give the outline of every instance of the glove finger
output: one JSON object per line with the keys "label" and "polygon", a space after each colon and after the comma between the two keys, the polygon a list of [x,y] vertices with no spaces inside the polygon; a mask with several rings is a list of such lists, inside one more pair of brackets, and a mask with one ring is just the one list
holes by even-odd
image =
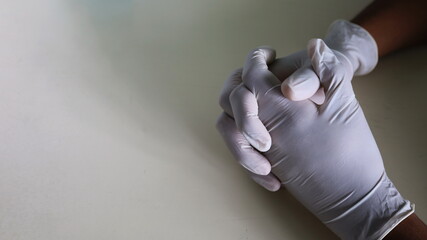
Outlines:
{"label": "glove finger", "polygon": [[350,99],[354,98],[354,93],[351,87],[350,80],[352,76],[349,69],[351,69],[350,64],[346,59],[337,52],[335,52],[328,47],[321,39],[313,39],[309,41],[308,48],[309,57],[311,58],[311,62],[314,70],[318,76],[321,84],[325,90],[325,107],[333,103],[335,99]]}
{"label": "glove finger", "polygon": [[281,88],[283,95],[287,98],[293,101],[299,101],[308,99],[312,97],[318,90],[320,86],[320,82],[317,75],[311,67],[312,66],[305,66],[295,71],[293,74],[292,74],[282,83]]}
{"label": "glove finger", "polygon": [[242,83],[242,78],[241,80],[242,72],[242,68],[241,68],[234,71],[233,72],[228,78],[225,82],[222,90],[221,91],[219,100],[219,104],[225,112],[231,116],[233,116],[232,110],[229,98],[230,98],[231,93],[236,87]]}
{"label": "glove finger", "polygon": [[251,172],[255,174],[262,175],[266,175],[270,173],[271,169],[271,165],[269,161],[259,152],[253,148],[243,135],[239,131],[234,121],[231,117],[224,113],[222,113],[219,118],[216,125],[218,130],[222,136],[227,146],[239,164]]}
{"label": "glove finger", "polygon": [[280,85],[280,81],[268,70],[268,65],[274,61],[275,57],[275,50],[271,48],[267,47],[260,47],[251,52],[247,57],[243,70],[242,78],[244,83],[249,90],[258,97],[260,95],[264,94],[274,87]]}
{"label": "glove finger", "polygon": [[263,176],[264,175],[259,175],[252,173],[250,173],[250,177],[257,183],[266,189],[272,192],[278,191],[280,189],[281,185],[280,181],[278,179],[275,175],[271,173],[267,175]]}
{"label": "glove finger", "polygon": [[230,96],[230,101],[235,121],[237,128],[246,138],[250,144],[261,152],[265,152],[269,150],[271,146],[271,138],[269,132],[261,121],[258,116],[258,105],[257,100],[252,92],[251,92],[242,84],[233,90]]}
{"label": "glove finger", "polygon": [[313,102],[318,105],[322,105],[324,103],[325,99],[325,95],[324,88],[322,87],[320,87],[315,94],[311,97],[309,99]]}
{"label": "glove finger", "polygon": [[269,70],[282,82],[281,88],[284,96],[291,100],[296,101],[308,99],[319,105],[324,102],[324,94],[323,89],[319,88],[320,84],[318,77],[312,68],[311,63],[307,62],[308,58],[307,51],[303,50],[292,54],[288,56],[277,59],[269,66]]}
{"label": "glove finger", "polygon": [[[304,63],[307,59],[307,52],[306,50],[300,51],[279,59],[274,60],[268,67],[271,72],[282,82],[298,69],[302,67]],[[243,69],[241,68],[234,71],[225,82],[224,86],[221,92],[219,102],[220,105],[226,113],[232,116],[231,106],[229,101],[229,97],[232,91],[236,87],[243,81],[241,77]]]}
{"label": "glove finger", "polygon": [[[253,146],[260,151],[265,152],[271,147],[271,138],[267,130],[257,116],[258,114],[258,105],[255,96],[243,86],[238,91],[234,91],[242,81],[241,79],[242,69],[238,69],[232,73],[226,82],[220,98],[220,104],[221,106],[227,114],[235,118],[238,128],[252,145]],[[234,112],[230,101],[232,91],[235,94],[233,98],[235,103]]]}

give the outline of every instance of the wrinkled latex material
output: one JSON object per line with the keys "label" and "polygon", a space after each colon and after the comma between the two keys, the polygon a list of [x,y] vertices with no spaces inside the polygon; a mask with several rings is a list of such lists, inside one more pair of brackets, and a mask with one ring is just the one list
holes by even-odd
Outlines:
{"label": "wrinkled latex material", "polygon": [[[247,157],[255,154],[249,152],[255,149],[261,152],[265,152],[269,150],[271,146],[271,137],[264,125],[259,119],[258,114],[258,103],[254,95],[258,94],[254,88],[237,88],[240,83],[233,75],[226,83],[222,91],[220,99],[220,105],[229,116],[234,118],[239,136],[235,138],[248,143],[245,151],[241,151],[239,161],[243,166],[251,172],[262,175],[266,175],[270,170],[266,163],[266,159]],[[281,82],[281,91],[286,98],[293,101],[300,101],[308,99],[319,105],[323,103],[325,98],[323,89],[312,66],[306,50],[303,50],[282,58],[275,60],[275,52],[271,55],[267,56],[263,56],[263,51],[254,50],[254,54],[258,57],[265,59],[267,66],[260,66],[271,71]],[[340,52],[350,60],[352,71],[358,74],[366,74],[374,68],[378,60],[377,47],[375,42],[368,32],[361,27],[344,20],[338,20],[331,24],[325,38],[326,43],[333,49]],[[233,114],[231,103],[237,105],[233,107],[237,113]],[[240,69],[233,74],[242,74],[243,69]],[[243,79],[248,77],[247,71],[243,75]],[[243,101],[232,101],[232,99],[244,99]],[[250,86],[251,82],[246,84]]]}
{"label": "wrinkled latex material", "polygon": [[[364,75],[372,71],[375,67],[378,61],[378,52],[376,43],[372,36],[364,29],[357,25],[344,20],[335,20],[330,26],[324,40],[328,47],[345,55],[350,61],[355,75]],[[311,67],[310,60],[304,55],[299,57],[300,62],[295,62],[295,64],[299,64],[301,66],[282,83],[282,92],[284,96],[291,100],[296,101],[304,100],[310,98],[315,94],[319,87],[319,83]],[[275,69],[279,69],[281,68],[279,63],[277,63]]]}
{"label": "wrinkled latex material", "polygon": [[[306,50],[304,50],[276,60],[269,67],[270,71],[278,77],[282,81],[281,90],[284,96],[289,99],[295,101],[299,101],[309,99],[318,104],[323,103],[324,97],[323,91],[319,91],[320,83],[317,76],[313,70]],[[288,72],[292,70],[292,74]]]}
{"label": "wrinkled latex material", "polygon": [[[238,160],[240,164],[253,173],[262,175],[266,175],[270,170],[265,158],[257,157],[253,157],[257,153],[252,153],[253,149],[261,152],[265,152],[269,150],[271,146],[271,137],[264,125],[259,119],[258,114],[258,103],[254,95],[258,94],[254,88],[241,88],[237,87],[240,83],[233,75],[241,75],[243,70],[239,68],[230,78],[226,83],[222,91],[220,99],[220,104],[229,117],[234,117],[236,124],[236,130],[234,136],[240,142],[244,142],[247,146],[244,151],[240,151]],[[275,52],[271,55],[267,56],[263,56],[263,51],[254,50],[254,54],[258,57],[265,59],[267,66],[259,66],[262,68],[268,69],[276,75],[281,82],[281,91],[286,98],[293,101],[300,101],[308,99],[317,104],[322,104],[325,98],[323,89],[316,74],[313,69],[306,50],[303,50],[282,58],[275,60]],[[368,32],[359,26],[344,20],[338,20],[331,25],[325,38],[327,43],[331,45],[333,50],[340,51],[352,62],[351,66],[356,73],[364,74],[370,71],[375,67],[377,60],[377,48],[375,42]],[[233,112],[231,104],[232,102],[236,105],[234,107],[235,115]],[[243,75],[243,79],[248,77],[247,70]],[[231,101],[232,99],[243,99],[243,101]]]}
{"label": "wrinkled latex material", "polygon": [[346,56],[350,61],[354,70],[354,75],[364,75],[372,71],[375,67],[378,61],[378,49],[375,41],[371,35],[363,28],[345,20],[337,20],[330,25],[328,32],[325,37],[324,41],[330,48],[340,52]]}
{"label": "wrinkled latex material", "polygon": [[[241,88],[248,90],[256,100],[258,108],[256,118],[265,126],[271,137],[271,148],[257,158],[271,162],[271,173],[253,178],[268,189],[274,191],[283,186],[335,233],[343,239],[377,239],[384,235],[399,222],[411,214],[414,210],[409,201],[404,199],[386,176],[381,156],[358,101],[356,100],[351,84],[354,71],[353,63],[341,52],[331,49],[320,39],[313,39],[308,44],[307,53],[313,70],[316,74],[325,94],[324,104],[319,105],[310,100],[292,101],[283,97],[280,87],[281,82],[267,67],[274,55],[274,50],[267,48],[257,49],[248,56],[243,71],[235,73],[229,80],[236,83],[233,92]],[[236,156],[243,155],[247,158],[259,152],[250,146],[239,133],[233,120],[248,112],[244,110],[246,98],[230,97],[230,115],[223,114],[218,121],[218,129],[226,141],[229,148]]]}

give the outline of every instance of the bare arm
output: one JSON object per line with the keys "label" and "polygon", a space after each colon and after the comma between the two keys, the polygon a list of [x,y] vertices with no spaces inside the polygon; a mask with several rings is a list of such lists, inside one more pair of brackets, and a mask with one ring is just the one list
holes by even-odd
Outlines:
{"label": "bare arm", "polygon": [[422,221],[422,220],[417,217],[416,214],[412,214],[391,231],[384,239],[385,240],[421,240],[426,239],[427,235],[427,227]]}
{"label": "bare arm", "polygon": [[377,43],[379,52],[379,56],[383,56],[387,54],[403,48],[421,44],[427,42],[427,1],[423,0],[377,0],[372,3],[351,21],[363,27],[373,36]]}

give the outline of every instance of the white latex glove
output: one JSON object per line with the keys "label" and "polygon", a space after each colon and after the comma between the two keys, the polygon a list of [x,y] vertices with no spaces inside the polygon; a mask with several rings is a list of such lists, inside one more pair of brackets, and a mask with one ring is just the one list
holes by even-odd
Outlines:
{"label": "white latex glove", "polygon": [[[227,115],[233,116],[230,98],[233,93],[234,97],[243,97],[245,100],[243,104],[245,108],[238,108],[234,111],[245,111],[237,113],[236,121],[238,132],[235,133],[235,138],[231,140],[233,142],[246,146],[237,152],[233,152],[239,163],[251,172],[260,175],[267,175],[271,170],[271,165],[259,152],[263,152],[269,150],[271,146],[271,138],[266,128],[257,116],[258,112],[257,100],[254,94],[246,89],[241,89],[233,92],[236,88],[241,82],[242,69],[237,69],[226,82],[221,93],[219,104]],[[302,88],[298,92],[297,98],[308,98],[310,95],[312,100],[317,103],[322,103],[324,99],[323,89],[319,89],[320,83],[317,76],[312,69],[308,57],[306,50],[304,50],[280,59],[271,64],[271,70],[278,78],[294,82],[299,81],[298,87],[305,84],[308,90]],[[275,190],[280,184],[276,181],[274,188],[261,184],[269,190]],[[308,79],[306,84],[298,79]],[[270,64],[274,60],[274,56],[268,60]],[[253,151],[253,147],[259,151]],[[298,76],[298,78],[293,78],[293,76]],[[317,94],[313,94],[317,89]]]}
{"label": "white latex glove", "polygon": [[[238,72],[232,75],[228,84],[236,86],[230,96],[231,108],[225,112],[231,111],[238,124],[239,119],[259,120],[270,134],[272,141],[271,148],[262,154],[251,147],[239,130],[231,117],[224,113],[218,120],[217,127],[230,149],[241,162],[250,157],[267,166],[257,173],[268,176],[255,175],[269,184],[272,190],[276,190],[275,180],[285,187],[306,207],[342,239],[378,239],[383,237],[401,221],[413,212],[410,202],[402,198],[385,173],[381,156],[359,104],[356,99],[351,85],[354,69],[353,62],[341,52],[332,50],[320,39],[314,39],[309,42],[307,51],[312,67],[325,91],[325,101],[320,106],[309,100],[293,101],[284,98],[279,88],[281,83],[268,69],[268,64],[274,60],[275,54],[272,49],[257,49],[248,56],[242,75]],[[268,170],[267,163],[271,163],[272,175]],[[254,104],[253,96],[257,97]]]}
{"label": "white latex glove", "polygon": [[[233,111],[239,111],[235,117],[238,131],[234,135],[234,140],[228,140],[246,147],[234,153],[238,162],[251,172],[251,176],[255,181],[269,190],[274,191],[280,189],[280,183],[272,176],[263,176],[269,173],[271,168],[269,163],[263,156],[258,153],[253,151],[252,147],[261,152],[267,151],[271,145],[271,139],[270,135],[265,127],[257,117],[258,109],[256,96],[249,91],[242,89],[233,92],[239,83],[233,76],[226,83],[221,94],[220,100],[220,104],[224,110],[228,115],[233,116],[229,99],[231,94],[244,97],[243,108],[238,108]],[[295,101],[309,99],[318,104],[324,103],[324,93],[317,76],[313,69],[305,49],[301,51],[280,59],[274,61],[275,55],[268,59],[269,69],[282,81],[281,88],[282,92],[286,98]],[[339,51],[350,60],[351,66],[357,75],[366,74],[374,68],[378,60],[376,43],[366,30],[357,25],[344,20],[338,20],[331,24],[325,39],[328,45],[333,46],[334,50]],[[241,70],[237,70],[235,74],[239,74]]]}

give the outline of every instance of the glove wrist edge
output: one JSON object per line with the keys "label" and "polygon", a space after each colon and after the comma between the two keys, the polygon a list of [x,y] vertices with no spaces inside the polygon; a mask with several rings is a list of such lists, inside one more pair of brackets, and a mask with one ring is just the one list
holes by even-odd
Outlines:
{"label": "glove wrist edge", "polygon": [[378,61],[378,48],[376,42],[369,32],[362,27],[348,21],[339,19],[335,21],[330,25],[324,40],[327,45],[331,48],[341,52],[352,62],[355,75],[364,75],[372,71],[375,67]]}

